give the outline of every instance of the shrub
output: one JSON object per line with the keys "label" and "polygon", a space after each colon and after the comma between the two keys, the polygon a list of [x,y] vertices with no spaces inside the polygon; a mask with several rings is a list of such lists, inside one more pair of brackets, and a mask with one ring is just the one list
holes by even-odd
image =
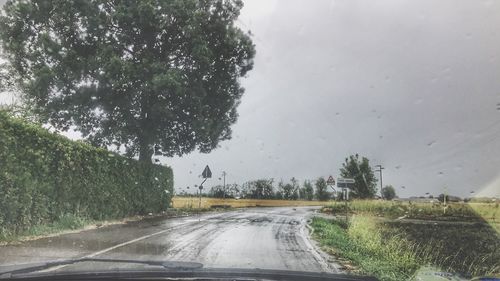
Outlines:
{"label": "shrub", "polygon": [[108,151],[102,148],[97,148],[78,141],[73,141],[35,125],[10,117],[4,112],[0,113],[0,235],[19,233],[32,226],[57,221],[66,216],[75,216],[97,220],[122,217],[131,215],[162,211],[168,207],[173,189],[173,176],[171,168],[150,164],[144,164]]}

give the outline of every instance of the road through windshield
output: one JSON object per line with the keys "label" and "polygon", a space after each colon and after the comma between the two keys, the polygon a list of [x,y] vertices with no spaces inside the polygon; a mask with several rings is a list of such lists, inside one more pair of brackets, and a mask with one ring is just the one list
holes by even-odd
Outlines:
{"label": "road through windshield", "polygon": [[114,271],[119,269],[164,270],[163,263],[197,264],[203,267],[185,269],[218,279],[222,271],[234,278],[311,278],[357,278],[375,278],[381,280],[420,280],[500,278],[500,171],[500,33],[500,3],[492,1],[318,1],[182,0],[113,1],[109,0],[68,1],[0,0],[0,273],[42,264],[33,274],[56,274],[68,272]]}

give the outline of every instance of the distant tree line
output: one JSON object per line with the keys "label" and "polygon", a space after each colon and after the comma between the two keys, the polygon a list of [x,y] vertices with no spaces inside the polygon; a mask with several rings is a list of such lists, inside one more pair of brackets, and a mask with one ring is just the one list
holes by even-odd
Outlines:
{"label": "distant tree line", "polygon": [[[214,186],[207,190],[202,190],[202,196],[222,198],[278,199],[287,200],[316,200],[325,201],[331,199],[340,199],[340,189],[335,187],[335,191],[329,187],[324,177],[320,177],[313,181],[307,180],[301,183],[293,176],[289,181],[285,181],[281,180],[277,182],[273,178],[252,180],[241,184],[230,184],[225,187],[221,185]],[[340,177],[354,179],[355,183],[350,186],[349,193],[350,198],[368,199],[377,197],[377,179],[371,166],[368,159],[355,154],[345,158],[339,171]],[[393,186],[387,185],[382,189],[381,194],[382,199],[391,200],[397,197],[396,192]],[[190,195],[185,191],[178,195]]]}
{"label": "distant tree line", "polygon": [[301,200],[327,200],[331,198],[331,192],[328,191],[328,187],[324,178],[320,177],[315,181],[306,180],[301,183],[295,178],[293,177],[288,181],[281,180],[277,182],[273,179],[261,179],[248,181],[240,185],[236,184],[227,184],[224,191],[224,186],[218,185],[211,187],[209,191],[204,195],[209,197],[220,198],[238,198],[261,199]]}

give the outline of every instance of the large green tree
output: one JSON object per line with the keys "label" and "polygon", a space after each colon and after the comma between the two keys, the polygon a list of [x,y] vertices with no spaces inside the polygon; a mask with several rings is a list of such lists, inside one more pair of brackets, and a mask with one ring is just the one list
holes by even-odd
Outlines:
{"label": "large green tree", "polygon": [[314,190],[312,185],[310,181],[309,180],[305,180],[303,186],[303,192],[304,196],[301,196],[301,199],[312,200],[313,200],[314,194]]}
{"label": "large green tree", "polygon": [[318,200],[322,201],[326,201],[329,199],[329,195],[327,191],[327,185],[326,180],[322,177],[321,177],[317,179],[315,183],[316,191],[316,196]]}
{"label": "large green tree", "polygon": [[376,180],[373,170],[369,164],[369,160],[365,157],[360,158],[358,154],[355,155],[352,155],[345,159],[340,170],[340,175],[344,178],[353,178],[355,181],[351,193],[353,197],[362,198],[370,198],[374,197],[377,191],[376,186]]}
{"label": "large green tree", "polygon": [[241,0],[145,0],[137,1],[91,0],[72,1],[60,0],[20,1],[10,0],[4,6],[4,12],[0,19],[0,38],[17,81],[26,99],[36,107],[36,113],[58,129],[74,128],[95,145],[124,147],[128,155],[150,162],[153,152],[168,156],[185,154],[196,149],[202,152],[210,152],[220,141],[231,138],[231,126],[237,119],[236,108],[243,93],[239,80],[252,68],[255,51],[250,36],[234,24],[243,5]]}

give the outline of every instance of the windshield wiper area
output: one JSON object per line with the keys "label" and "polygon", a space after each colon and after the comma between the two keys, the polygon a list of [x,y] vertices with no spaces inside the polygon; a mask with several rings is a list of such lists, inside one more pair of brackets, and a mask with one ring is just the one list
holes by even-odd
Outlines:
{"label": "windshield wiper area", "polygon": [[126,259],[113,259],[91,258],[79,258],[77,259],[72,259],[53,261],[35,265],[6,271],[0,271],[0,279],[6,278],[10,278],[17,274],[23,274],[36,272],[53,268],[59,266],[69,265],[77,263],[86,262],[120,263],[139,264],[161,267],[165,269],[180,270],[190,270],[202,268],[204,264],[192,262],[163,261],[132,260]]}
{"label": "windshield wiper area", "polygon": [[[282,270],[262,269],[256,268],[252,269],[230,268],[203,268],[203,264],[192,262],[162,261],[151,261],[119,259],[81,258],[77,259],[73,259],[49,262],[33,266],[29,266],[13,270],[0,272],[0,280],[17,280],[34,281],[57,280],[89,281],[102,280],[125,280],[129,281],[161,278],[167,280],[277,280],[300,281],[304,280],[319,281],[333,281],[378,280],[374,277],[353,275],[341,273],[311,272]],[[76,271],[52,272],[56,267],[75,264],[81,262],[127,263],[134,264],[140,264],[159,267],[156,269],[136,269],[93,271]]]}

